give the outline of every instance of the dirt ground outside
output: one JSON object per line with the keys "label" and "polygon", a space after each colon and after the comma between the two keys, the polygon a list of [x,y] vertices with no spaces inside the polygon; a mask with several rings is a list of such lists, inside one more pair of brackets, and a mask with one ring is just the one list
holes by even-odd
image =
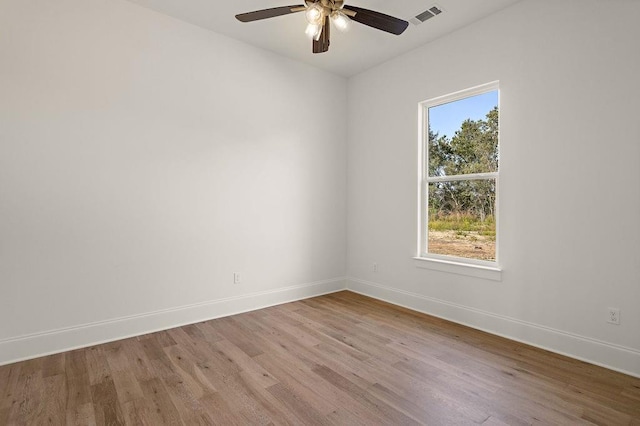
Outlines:
{"label": "dirt ground outside", "polygon": [[495,238],[481,235],[474,231],[435,231],[429,230],[428,235],[428,247],[430,253],[491,261],[495,260]]}

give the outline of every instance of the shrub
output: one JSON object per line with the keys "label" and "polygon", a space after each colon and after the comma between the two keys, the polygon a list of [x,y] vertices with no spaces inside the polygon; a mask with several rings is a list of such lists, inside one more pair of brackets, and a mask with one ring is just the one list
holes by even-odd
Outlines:
{"label": "shrub", "polygon": [[429,230],[436,231],[478,232],[479,235],[490,236],[495,236],[495,220],[493,216],[486,217],[484,221],[478,217],[466,212],[454,213],[445,215],[437,213],[429,215],[430,219],[428,226]]}

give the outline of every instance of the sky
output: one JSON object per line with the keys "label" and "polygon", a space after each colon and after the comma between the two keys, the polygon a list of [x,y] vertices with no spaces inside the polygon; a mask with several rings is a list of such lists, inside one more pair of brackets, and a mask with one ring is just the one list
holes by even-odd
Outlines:
{"label": "sky", "polygon": [[498,105],[498,91],[493,91],[460,100],[444,104],[429,108],[429,123],[432,131],[437,133],[441,136],[447,135],[450,139],[461,126],[462,122],[468,119],[474,120],[484,119],[489,111]]}

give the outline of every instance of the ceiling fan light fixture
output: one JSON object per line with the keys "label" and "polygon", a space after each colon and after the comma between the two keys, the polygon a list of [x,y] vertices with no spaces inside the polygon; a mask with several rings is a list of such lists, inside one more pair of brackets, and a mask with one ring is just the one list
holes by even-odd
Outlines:
{"label": "ceiling fan light fixture", "polygon": [[319,38],[321,34],[322,30],[322,25],[318,24],[309,23],[306,28],[305,33],[308,37],[317,41]]}
{"label": "ceiling fan light fixture", "polygon": [[323,12],[322,8],[317,2],[306,8],[305,15],[308,23],[315,25],[320,25],[323,17]]}
{"label": "ceiling fan light fixture", "polygon": [[351,19],[350,21],[349,17],[342,12],[336,9],[331,15],[331,20],[338,30],[345,32],[349,30]]}

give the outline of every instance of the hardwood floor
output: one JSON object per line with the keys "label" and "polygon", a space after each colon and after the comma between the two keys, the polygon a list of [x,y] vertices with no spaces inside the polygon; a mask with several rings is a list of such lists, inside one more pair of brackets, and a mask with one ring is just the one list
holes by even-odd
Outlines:
{"label": "hardwood floor", "polygon": [[591,424],[640,425],[640,380],[349,292],[342,292],[320,297],[0,367],[0,425],[64,424],[149,425],[176,424],[280,424],[403,425],[408,424],[451,425]]}

